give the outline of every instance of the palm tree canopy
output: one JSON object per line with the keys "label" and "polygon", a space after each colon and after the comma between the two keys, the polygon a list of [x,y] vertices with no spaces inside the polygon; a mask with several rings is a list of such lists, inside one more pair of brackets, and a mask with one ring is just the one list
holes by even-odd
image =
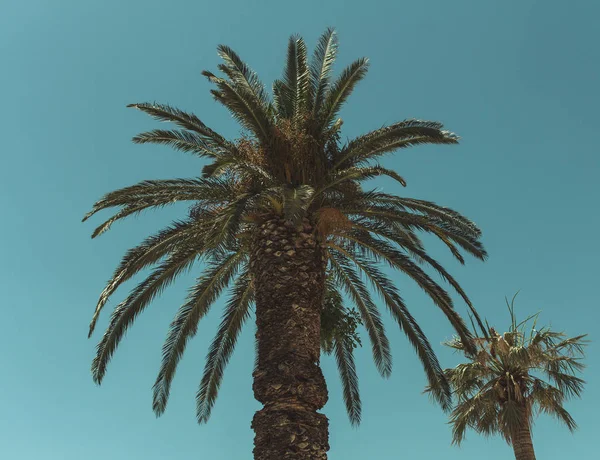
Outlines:
{"label": "palm tree canopy", "polygon": [[446,343],[449,346],[466,354],[470,361],[444,371],[457,401],[449,419],[453,429],[453,442],[459,444],[464,439],[467,427],[485,435],[500,434],[508,443],[512,443],[511,435],[521,428],[524,419],[530,427],[535,416],[541,413],[550,414],[562,422],[572,431],[576,428],[576,423],[564,406],[565,402],[573,397],[580,397],[585,383],[577,374],[585,368],[582,362],[586,335],[569,337],[548,327],[536,328],[538,313],[518,323],[514,315],[514,297],[511,303],[507,302],[510,311],[511,321],[508,331],[501,335],[492,327],[488,327],[488,337],[476,337],[477,350],[475,354],[468,352],[458,338]]}
{"label": "palm tree canopy", "polygon": [[388,376],[391,370],[390,346],[372,292],[383,298],[383,302],[418,354],[430,383],[436,383],[435,398],[447,407],[451,392],[432,348],[392,282],[376,265],[381,261],[412,278],[446,316],[468,348],[472,346],[470,332],[455,310],[449,294],[423,270],[422,265],[431,267],[454,288],[472,310],[471,302],[453,277],[427,253],[417,233],[426,232],[438,237],[462,264],[461,250],[483,260],[486,256],[477,226],[456,211],[425,201],[362,189],[362,182],[384,174],[405,186],[405,180],[397,173],[377,163],[386,153],[419,144],[456,144],[459,138],[436,122],[408,119],[341,143],[339,111],[369,67],[367,58],[356,60],[333,79],[332,70],[338,46],[335,32],[329,28],[322,36],[310,61],[305,44],[299,36],[290,38],[283,77],[273,83],[272,98],[254,72],[227,46],[218,46],[220,77],[210,72],[202,72],[214,86],[212,97],[227,108],[244,129],[243,137],[227,141],[194,115],[164,104],[140,103],[129,105],[159,120],[175,124],[175,129],[156,129],[133,137],[134,143],[164,144],[207,160],[200,178],[149,180],[108,193],[98,201],[84,219],[112,207],[116,213],[96,228],[92,237],[102,234],[117,221],[140,212],[186,200],[191,205],[187,216],[149,237],[127,252],[102,292],[90,326],[90,336],[101,311],[118,286],[151,265],[155,269],[115,308],[91,368],[96,382],[102,382],[108,362],[130,324],[177,276],[199,261],[207,264],[170,326],[163,352],[163,360],[154,388],[154,410],[160,415],[165,409],[173,377],[188,340],[195,334],[198,323],[221,294],[229,292],[223,319],[207,357],[207,363],[197,396],[199,422],[208,420],[226,366],[241,328],[250,315],[253,299],[253,283],[248,268],[252,232],[264,221],[276,215],[302,230],[303,218],[317,225],[316,237],[326,253],[328,279],[327,312],[338,309],[337,320],[324,321],[323,349],[336,357],[344,386],[344,397],[352,422],[359,422],[360,402],[352,351],[357,344],[355,331],[358,319],[346,305],[343,293],[357,311],[371,341],[374,360],[381,375]]}

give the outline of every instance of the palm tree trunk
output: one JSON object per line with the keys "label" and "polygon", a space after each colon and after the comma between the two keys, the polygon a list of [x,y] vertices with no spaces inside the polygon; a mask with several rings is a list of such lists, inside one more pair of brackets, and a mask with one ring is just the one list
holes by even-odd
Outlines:
{"label": "palm tree trunk", "polygon": [[324,377],[319,366],[320,350],[320,318],[324,292],[325,270],[322,251],[313,234],[313,227],[306,219],[300,227],[294,227],[288,222],[278,219],[270,219],[261,226],[254,238],[250,264],[255,285],[257,358],[253,387],[255,398],[265,406],[253,418],[252,427],[255,432],[254,460],[306,460],[326,459],[328,448],[328,418],[316,411],[325,405],[328,395]]}
{"label": "palm tree trunk", "polygon": [[522,424],[522,428],[516,431],[516,432],[512,437],[512,444],[516,460],[536,460],[535,454],[532,442],[529,421],[527,420]]}

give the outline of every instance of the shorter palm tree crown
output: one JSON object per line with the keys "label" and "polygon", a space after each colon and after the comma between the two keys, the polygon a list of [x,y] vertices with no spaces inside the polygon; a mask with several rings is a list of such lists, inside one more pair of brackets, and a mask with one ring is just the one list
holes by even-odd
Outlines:
{"label": "shorter palm tree crown", "polygon": [[[580,397],[585,381],[575,375],[584,369],[583,359],[586,334],[568,338],[564,333],[554,331],[547,327],[536,329],[538,313],[517,324],[514,316],[514,297],[512,302],[507,302],[511,318],[509,330],[501,335],[492,327],[487,326],[486,337],[476,337],[477,350],[475,354],[467,351],[459,339],[451,340],[447,345],[464,353],[470,361],[444,371],[457,400],[449,418],[453,429],[453,442],[459,444],[464,439],[467,428],[471,428],[477,432],[486,435],[499,434],[511,445],[515,434],[524,427],[529,430],[536,415],[540,413],[550,414],[562,422],[572,431],[576,428],[576,423],[563,404],[571,397]],[[532,320],[531,328],[526,329]]]}

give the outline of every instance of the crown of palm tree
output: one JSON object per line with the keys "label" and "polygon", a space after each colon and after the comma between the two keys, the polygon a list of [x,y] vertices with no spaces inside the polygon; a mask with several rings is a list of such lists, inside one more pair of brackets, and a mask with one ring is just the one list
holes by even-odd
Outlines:
{"label": "crown of palm tree", "polygon": [[161,121],[173,122],[179,129],[158,129],[134,136],[134,143],[164,144],[208,160],[199,178],[145,181],[107,194],[95,204],[84,220],[106,208],[118,208],[117,212],[94,230],[93,238],[107,231],[116,221],[145,210],[187,200],[191,204],[188,216],[143,241],[140,245],[128,251],[100,296],[90,327],[90,336],[102,309],[117,287],[148,266],[156,267],[114,311],[92,366],[94,379],[100,384],[110,359],[128,327],[162,290],[197,261],[207,264],[172,323],[163,350],[163,360],[154,388],[154,409],[158,415],[164,412],[175,370],[189,339],[195,334],[198,323],[218,297],[231,286],[221,325],[207,355],[207,363],[197,396],[198,420],[207,421],[239,332],[251,312],[254,286],[248,267],[253,232],[266,220],[277,218],[301,229],[305,218],[317,227],[316,237],[325,250],[329,283],[324,314],[334,312],[324,323],[323,350],[335,354],[343,384],[345,402],[352,422],[360,419],[360,402],[352,350],[356,345],[356,318],[344,304],[343,291],[358,311],[369,336],[377,369],[386,377],[391,371],[390,347],[372,292],[380,295],[384,303],[417,352],[430,382],[436,384],[435,398],[446,406],[451,393],[435,353],[392,282],[376,265],[381,261],[411,277],[443,312],[468,347],[472,347],[470,332],[455,310],[449,294],[423,270],[422,265],[434,268],[460,295],[472,309],[471,302],[453,277],[426,251],[416,232],[432,233],[446,245],[457,260],[464,263],[460,248],[482,260],[487,256],[479,240],[481,232],[471,221],[454,211],[431,202],[361,189],[363,181],[385,174],[405,186],[402,176],[376,163],[386,153],[420,144],[456,144],[459,138],[436,122],[411,119],[380,128],[345,143],[340,142],[340,109],[368,69],[368,60],[359,58],[332,80],[332,70],[337,48],[336,35],[331,28],[322,35],[309,65],[304,41],[297,37],[290,38],[283,78],[274,82],[272,100],[256,75],[228,46],[218,46],[223,77],[202,72],[215,86],[213,98],[226,107],[245,130],[243,137],[231,142],[212,130],[194,115],[164,104],[142,103],[130,105]]}
{"label": "crown of palm tree", "polygon": [[[577,425],[563,404],[572,397],[580,397],[585,381],[575,375],[585,367],[582,361],[586,334],[568,338],[563,332],[556,332],[547,327],[536,329],[538,313],[517,324],[514,316],[514,297],[512,302],[508,303],[511,319],[509,330],[500,336],[493,327],[488,327],[489,334],[485,337],[476,337],[477,353],[467,352],[459,339],[451,340],[447,345],[466,354],[470,361],[444,371],[458,402],[449,417],[453,428],[453,443],[458,444],[464,439],[467,427],[485,435],[500,434],[508,443],[512,443],[512,436],[521,428],[525,420],[528,426],[532,424],[534,417],[540,413],[550,414],[562,422],[573,432]],[[527,331],[530,320],[534,321]]]}

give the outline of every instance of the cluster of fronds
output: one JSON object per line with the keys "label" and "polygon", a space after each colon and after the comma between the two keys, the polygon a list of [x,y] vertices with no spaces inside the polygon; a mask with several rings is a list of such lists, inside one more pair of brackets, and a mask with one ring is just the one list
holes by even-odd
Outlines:
{"label": "cluster of fronds", "polygon": [[[513,302],[508,303],[511,319],[509,330],[500,336],[493,327],[488,327],[487,337],[478,337],[476,341],[478,350],[476,354],[468,354],[469,361],[445,372],[458,402],[449,417],[453,428],[453,441],[458,444],[464,439],[467,427],[485,435],[499,434],[511,444],[513,435],[526,424],[530,426],[538,413],[546,413],[555,417],[562,422],[572,431],[576,428],[576,423],[564,406],[565,401],[573,397],[580,397],[585,382],[576,375],[585,368],[582,362],[586,336],[567,337],[564,333],[556,332],[547,327],[536,329],[537,313],[518,324],[515,319]],[[464,345],[456,339],[447,343],[450,347],[464,352]]]}
{"label": "cluster of fronds", "polygon": [[[411,119],[393,124],[341,143],[339,110],[368,69],[368,59],[358,59],[333,80],[332,69],[338,45],[333,29],[325,31],[309,64],[305,42],[299,37],[291,37],[283,78],[274,82],[272,100],[256,75],[230,48],[221,45],[217,50],[224,62],[219,67],[223,78],[209,72],[203,73],[215,86],[213,97],[230,111],[248,134],[239,141],[226,140],[194,115],[167,105],[144,103],[130,105],[158,120],[174,123],[177,129],[158,129],[135,136],[134,143],[164,144],[208,160],[199,178],[146,181],[106,194],[83,220],[104,209],[117,208],[117,213],[97,228],[94,237],[108,230],[113,223],[128,216],[181,201],[190,202],[190,214],[128,251],[101,295],[90,328],[90,334],[103,307],[118,287],[143,269],[154,265],[154,270],[115,308],[91,369],[95,380],[100,384],[110,358],[130,325],[158,294],[180,274],[199,261],[207,264],[172,323],[163,351],[163,360],[154,389],[154,410],[160,415],[165,409],[173,377],[188,340],[195,334],[198,323],[220,295],[231,289],[221,325],[211,347],[197,398],[199,421],[207,420],[239,332],[249,315],[253,299],[253,284],[247,268],[252,228],[268,217],[279,216],[296,223],[304,217],[317,224],[319,241],[325,251],[331,292],[337,307],[345,312],[342,293],[354,304],[370,339],[375,363],[383,376],[389,375],[392,365],[390,347],[373,293],[378,296],[409,339],[423,365],[437,400],[446,408],[450,402],[450,389],[432,347],[391,280],[377,266],[383,262],[411,278],[425,291],[459,334],[464,345],[474,351],[471,333],[455,309],[450,295],[421,267],[430,267],[452,286],[472,309],[471,302],[453,277],[427,253],[417,233],[431,233],[446,245],[459,263],[464,263],[461,250],[483,260],[487,256],[480,242],[481,232],[471,221],[454,211],[431,202],[362,189],[362,182],[378,176],[389,176],[405,187],[405,180],[396,172],[380,165],[377,161],[388,152],[420,144],[456,144],[459,137],[443,129],[441,123]],[[344,384],[346,404],[352,421],[357,422],[361,413],[351,347],[336,338],[332,343]]]}

